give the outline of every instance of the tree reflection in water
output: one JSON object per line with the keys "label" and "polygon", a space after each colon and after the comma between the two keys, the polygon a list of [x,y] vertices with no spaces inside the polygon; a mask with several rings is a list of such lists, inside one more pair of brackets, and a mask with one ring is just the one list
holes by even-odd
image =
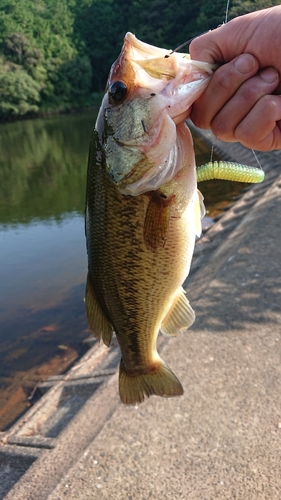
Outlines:
{"label": "tree reflection in water", "polygon": [[[84,231],[84,208],[87,158],[90,137],[96,116],[96,110],[87,113],[44,119],[30,120],[0,125],[0,284],[0,431],[4,429],[26,409],[28,395],[39,380],[67,369],[85,351],[80,342],[89,335],[84,312],[84,290],[87,264]],[[222,182],[200,184],[210,216],[215,213],[224,205],[230,202],[237,189],[233,184]],[[210,148],[199,138],[195,138],[197,163],[202,164],[210,160]]]}

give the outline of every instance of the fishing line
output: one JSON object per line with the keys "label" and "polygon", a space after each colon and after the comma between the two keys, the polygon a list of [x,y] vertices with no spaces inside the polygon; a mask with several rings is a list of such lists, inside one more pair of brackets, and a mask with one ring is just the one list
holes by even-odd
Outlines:
{"label": "fishing line", "polygon": [[[227,0],[226,7],[225,15],[225,19],[224,23],[225,25],[228,21],[228,17],[230,4],[230,0]],[[258,165],[261,170],[262,170],[262,167],[260,162],[254,150],[253,149],[251,150]],[[213,139],[211,153],[210,158],[210,162],[212,162],[213,155],[214,149],[214,145],[215,139]]]}
{"label": "fishing line", "polygon": [[[230,2],[230,0],[227,0],[225,14],[225,18],[224,23],[225,25],[228,21],[228,17]],[[211,152],[210,158],[210,162],[212,162],[213,155],[214,149],[215,138],[213,138]]]}
{"label": "fishing line", "polygon": [[[230,0],[227,0],[225,16],[225,25],[228,21],[228,16],[229,12]],[[261,170],[262,168],[261,164],[254,150],[252,148],[251,150],[258,165]],[[211,157],[211,161],[212,161],[213,147],[212,145]]]}
{"label": "fishing line", "polygon": [[[174,49],[168,54],[164,57],[167,58],[174,53],[177,52],[191,43],[194,39],[203,34],[207,33],[209,31],[204,31],[206,32],[200,33],[201,34],[195,36],[183,43],[181,45]],[[223,24],[226,24],[228,21],[228,17],[230,5],[230,0],[227,0],[226,5],[225,15],[225,19]],[[209,163],[213,163],[213,156],[214,152],[215,138],[213,138],[212,143],[210,155],[210,159]],[[261,170],[263,170],[260,162],[254,150],[253,149],[251,150],[258,165]]]}
{"label": "fishing line", "polygon": [[226,24],[228,21],[228,16],[229,10],[230,0],[227,0],[226,10],[225,15],[225,19],[224,23]]}
{"label": "fishing line", "polygon": [[213,160],[214,146],[214,141],[213,141],[211,149],[210,160],[211,163]]}
{"label": "fishing line", "polygon": [[180,50],[184,47],[190,43],[191,43],[192,40],[198,36],[199,36],[201,35],[196,35],[196,37],[194,37],[188,40],[176,48],[172,50],[171,51],[169,55],[171,55],[175,52],[179,51]]}
{"label": "fishing line", "polygon": [[165,56],[165,58],[169,57],[171,55],[175,52],[177,52],[183,48],[187,45],[191,43],[194,39],[208,32],[209,31],[204,31],[206,32],[201,33],[197,35],[196,35],[182,44],[176,48],[172,50],[171,51],[168,55]]}
{"label": "fishing line", "polygon": [[258,165],[261,170],[262,168],[261,164],[254,150],[253,149],[251,150]]}
{"label": "fishing line", "polygon": [[[187,45],[191,43],[194,39],[208,32],[210,30],[208,30],[195,36],[183,43],[175,49],[171,50],[170,54],[165,56],[166,58],[173,54],[175,52],[177,52],[183,48]],[[228,16],[229,10],[230,0],[227,0],[225,15],[225,19],[224,23],[225,25],[228,21]]]}

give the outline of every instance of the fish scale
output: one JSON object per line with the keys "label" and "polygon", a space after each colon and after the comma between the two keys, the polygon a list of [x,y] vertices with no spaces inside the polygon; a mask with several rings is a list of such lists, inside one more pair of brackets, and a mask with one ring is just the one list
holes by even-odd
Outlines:
{"label": "fish scale", "polygon": [[184,331],[192,325],[195,315],[185,295],[182,285],[188,275],[196,238],[201,232],[201,218],[205,212],[202,195],[197,189],[197,181],[215,177],[259,182],[264,178],[260,169],[224,162],[212,162],[196,169],[192,137],[185,121],[189,114],[191,105],[203,92],[214,69],[214,65],[192,60],[187,55],[156,48],[140,41],[127,32],[120,55],[110,71],[106,92],[100,109],[90,145],[87,184],[86,217],[86,233],[89,268],[85,298],[88,323],[94,335],[109,346],[114,329],[121,351],[119,378],[119,392],[122,403],[135,404],[154,394],[165,397],[182,395],[183,388],[175,375],[157,353],[156,344],[159,331],[171,336]]}
{"label": "fish scale", "polygon": [[[165,295],[169,296],[175,279],[178,288],[187,273],[183,268],[177,270],[179,262],[177,253],[180,249],[181,243],[186,247],[186,238],[182,226],[183,220],[173,219],[166,245],[154,251],[145,245],[143,237],[144,220],[149,200],[148,194],[135,197],[121,195],[105,174],[105,169],[97,170],[95,164],[90,171],[90,184],[99,188],[90,191],[87,203],[89,208],[89,217],[91,221],[88,236],[89,245],[88,253],[93,256],[94,263],[89,262],[89,267],[95,287],[98,298],[102,304],[106,313],[110,310],[110,317],[125,359],[129,358],[132,365],[131,371],[136,371],[136,360],[132,353],[132,345],[140,364],[147,363],[153,359],[156,340],[163,316],[163,312],[159,308],[159,303],[163,302],[163,307],[165,311]],[[95,213],[91,216],[92,199],[94,199]],[[145,344],[149,349],[137,348],[139,344]],[[105,178],[102,183],[97,177]],[[101,213],[100,217],[96,217],[97,213]],[[173,269],[173,277],[169,271]]]}
{"label": "fish scale", "polygon": [[202,200],[197,191],[195,158],[191,134],[182,117],[193,101],[204,89],[212,71],[211,66],[205,63],[195,63],[179,54],[166,58],[168,51],[152,47],[139,41],[132,34],[127,34],[120,56],[111,69],[106,93],[103,100],[91,141],[88,166],[86,208],[86,233],[89,271],[86,292],[86,309],[89,326],[95,336],[109,346],[114,329],[121,351],[119,382],[119,392],[122,403],[133,404],[142,402],[147,395],[176,396],[183,393],[183,388],[175,375],[157,353],[156,344],[159,331],[172,336],[187,329],[194,321],[195,316],[181,286],[188,274],[195,243],[195,235],[201,232]]}

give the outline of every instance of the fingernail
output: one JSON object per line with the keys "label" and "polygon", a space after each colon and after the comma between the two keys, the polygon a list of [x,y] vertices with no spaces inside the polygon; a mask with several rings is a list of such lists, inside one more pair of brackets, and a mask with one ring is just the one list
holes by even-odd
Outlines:
{"label": "fingernail", "polygon": [[234,65],[235,67],[240,73],[245,74],[249,73],[255,69],[256,65],[257,65],[256,60],[252,55],[248,54],[242,54],[235,60]]}
{"label": "fingernail", "polygon": [[264,69],[260,72],[261,77],[266,81],[270,83],[273,83],[279,80],[279,74],[277,70],[273,67],[269,67]]}

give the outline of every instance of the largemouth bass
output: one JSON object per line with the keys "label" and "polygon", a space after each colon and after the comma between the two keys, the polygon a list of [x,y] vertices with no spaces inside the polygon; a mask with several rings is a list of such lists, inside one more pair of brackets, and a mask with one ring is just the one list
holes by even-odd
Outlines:
{"label": "largemouth bass", "polygon": [[189,272],[196,236],[201,234],[201,218],[204,212],[202,197],[197,190],[195,158],[191,134],[185,123],[191,105],[204,90],[213,71],[212,65],[190,60],[189,55],[170,52],[141,42],[132,33],[127,33],[120,55],[111,68],[105,94],[91,139],[88,165],[86,207],[86,233],[89,270],[86,291],[86,310],[89,326],[95,336],[109,346],[114,330],[121,350],[121,359],[119,377],[119,393],[122,402],[128,404],[140,403],[149,395],[170,396],[182,395],[183,389],[178,379],[157,353],[156,344],[158,332],[173,336],[191,326],[196,316],[185,295],[182,285]]}

